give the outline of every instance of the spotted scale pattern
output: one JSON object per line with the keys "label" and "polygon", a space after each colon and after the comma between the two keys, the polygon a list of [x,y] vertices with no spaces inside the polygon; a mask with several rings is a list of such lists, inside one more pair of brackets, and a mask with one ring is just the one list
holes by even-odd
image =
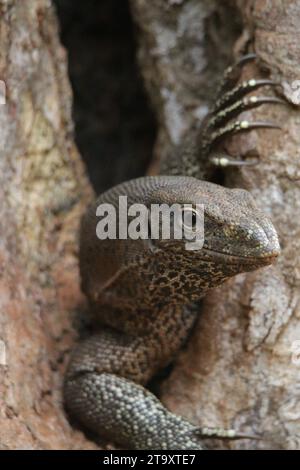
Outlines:
{"label": "spotted scale pattern", "polygon": [[[89,299],[95,327],[94,335],[80,342],[74,350],[65,377],[64,398],[67,409],[84,427],[126,448],[139,449],[193,450],[204,448],[200,438],[208,437],[231,438],[244,437],[234,431],[211,428],[200,428],[167,410],[152,393],[145,388],[157,372],[173,361],[178,351],[185,343],[195,324],[199,310],[197,304],[207,291],[221,284],[236,274],[253,270],[272,263],[279,253],[279,245],[276,232],[271,222],[257,207],[248,191],[225,188],[200,180],[199,149],[204,157],[209,154],[216,141],[233,132],[249,130],[255,127],[270,127],[270,123],[228,122],[230,118],[245,107],[254,107],[255,100],[245,101],[244,96],[251,91],[273,82],[251,80],[235,86],[238,76],[237,72],[243,63],[254,59],[251,55],[226,72],[226,79],[222,86],[223,94],[217,102],[214,112],[204,124],[198,138],[185,138],[183,147],[173,153],[163,165],[160,176],[139,178],[119,185],[102,194],[87,211],[82,221],[80,241],[80,267],[83,290]],[[202,250],[190,251],[185,249],[184,240],[99,240],[96,236],[96,209],[99,204],[108,202],[117,207],[119,195],[127,195],[129,204],[139,202],[150,208],[153,203],[204,204],[205,241]],[[225,156],[214,161],[229,162]],[[228,92],[228,81],[233,87]]]}

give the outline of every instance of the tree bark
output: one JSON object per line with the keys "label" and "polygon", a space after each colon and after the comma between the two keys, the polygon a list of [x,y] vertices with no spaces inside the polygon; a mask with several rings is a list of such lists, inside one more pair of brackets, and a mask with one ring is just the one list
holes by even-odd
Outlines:
{"label": "tree bark", "polygon": [[81,432],[72,428],[63,412],[61,387],[64,365],[78,329],[78,311],[83,308],[84,300],[80,292],[77,262],[77,235],[80,216],[92,194],[83,166],[72,140],[71,96],[66,67],[66,55],[58,40],[57,24],[51,3],[46,0],[0,1],[0,79],[6,83],[6,104],[0,104],[0,198],[1,202],[0,233],[0,341],[1,351],[0,404],[0,445],[2,449],[15,449],[92,448],[96,446],[86,439]]}
{"label": "tree bark", "polygon": [[[300,448],[300,419],[299,402],[300,370],[298,361],[300,333],[300,205],[299,110],[288,103],[286,107],[266,107],[247,113],[247,118],[279,120],[283,131],[254,131],[249,134],[228,139],[226,146],[230,154],[242,156],[250,153],[259,157],[259,165],[225,172],[223,176],[225,185],[245,188],[251,191],[259,205],[272,219],[279,233],[283,253],[276,265],[250,274],[240,275],[209,295],[203,302],[199,321],[185,351],[181,354],[171,375],[162,388],[162,399],[170,409],[203,426],[233,427],[244,432],[261,435],[261,440],[240,440],[229,445],[233,448],[276,448],[293,449]],[[258,54],[257,64],[245,66],[244,77],[269,76],[282,82],[284,95],[289,101],[299,105],[300,49],[299,33],[300,15],[300,1],[237,0],[233,2],[184,0],[155,1],[132,0],[131,4],[139,30],[140,48],[139,57],[146,83],[160,123],[156,152],[157,162],[179,145],[184,133],[192,126],[198,126],[214,95],[216,80],[220,78],[220,72],[232,52],[236,55],[253,50]],[[225,447],[221,442],[214,442],[214,447]],[[150,171],[157,171],[157,163]]]}
{"label": "tree bark", "polygon": [[[63,409],[61,388],[63,374],[69,353],[81,330],[85,301],[81,293],[77,261],[77,243],[78,225],[82,212],[93,195],[80,158],[74,145],[71,115],[71,95],[67,76],[65,51],[59,43],[56,19],[49,0],[0,1],[0,79],[4,80],[7,88],[6,104],[0,104],[0,200],[0,273],[0,436],[1,448],[63,449],[96,448],[95,444],[70,425]],[[203,301],[199,321],[185,351],[181,353],[171,375],[162,387],[162,399],[169,408],[200,425],[233,427],[239,430],[264,435],[261,441],[239,441],[230,445],[234,448],[300,448],[299,374],[300,308],[299,294],[300,274],[300,201],[299,116],[297,108],[288,105],[279,109],[266,107],[246,114],[250,118],[272,118],[283,124],[283,131],[258,131],[228,140],[226,146],[231,154],[244,155],[250,152],[256,154],[260,161],[259,166],[226,172],[223,176],[225,185],[248,188],[278,229],[283,253],[276,266],[238,277],[215,291]],[[284,84],[283,92],[288,100],[298,103],[300,3],[294,0],[278,1],[144,0],[131,0],[132,11],[137,25],[140,64],[159,124],[159,133],[151,172],[156,173],[158,162],[176,147],[191,127],[199,126],[214,97],[217,82],[226,64],[243,51],[254,49],[259,61],[245,68],[245,77],[265,75],[278,79]],[[225,447],[218,440],[213,447]]]}

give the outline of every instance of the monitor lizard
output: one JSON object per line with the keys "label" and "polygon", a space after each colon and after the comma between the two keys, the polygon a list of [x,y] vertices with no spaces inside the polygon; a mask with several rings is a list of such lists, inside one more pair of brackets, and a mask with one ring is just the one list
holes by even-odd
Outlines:
{"label": "monitor lizard", "polygon": [[[250,193],[242,189],[230,189],[203,180],[212,165],[246,165],[248,160],[240,161],[216,150],[224,137],[234,133],[260,128],[277,128],[277,124],[262,121],[250,122],[236,118],[241,112],[266,103],[279,104],[281,100],[272,96],[254,96],[248,93],[261,87],[278,85],[269,79],[254,79],[238,83],[243,63],[256,59],[254,54],[249,54],[227,69],[214,107],[195,138],[188,135],[181,147],[164,162],[159,176],[146,176],[123,183],[103,193],[88,209],[82,220],[80,242],[80,267],[83,291],[88,297],[95,322],[95,331],[91,337],[80,342],[74,349],[65,377],[64,398],[67,410],[86,428],[126,448],[135,449],[203,449],[202,437],[237,438],[244,436],[234,431],[210,428],[200,428],[167,410],[153,393],[145,388],[156,373],[170,363],[187,339],[198,316],[197,303],[207,292],[236,274],[253,270],[273,263],[280,253],[278,238],[272,223],[257,206]],[[142,203],[149,207],[153,203],[203,204],[205,237],[203,249],[194,251],[185,249],[183,240],[122,240],[99,240],[96,235],[97,216],[96,210],[100,203],[110,203],[117,207],[120,194],[128,196],[128,204]],[[206,163],[204,172],[199,162],[201,157]]]}

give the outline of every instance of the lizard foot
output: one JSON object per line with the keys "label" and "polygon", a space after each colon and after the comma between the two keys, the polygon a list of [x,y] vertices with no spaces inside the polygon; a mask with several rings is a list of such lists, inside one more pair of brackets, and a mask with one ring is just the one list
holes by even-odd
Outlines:
{"label": "lizard foot", "polygon": [[253,53],[241,58],[235,65],[231,67],[225,72],[224,77],[216,103],[206,120],[202,132],[202,154],[207,155],[211,164],[222,167],[229,166],[239,166],[253,164],[257,163],[257,160],[248,162],[241,160],[237,160],[219,152],[215,152],[215,148],[226,136],[235,134],[241,132],[246,132],[259,128],[280,129],[279,125],[270,121],[262,121],[234,120],[240,113],[260,106],[264,104],[286,104],[283,100],[273,96],[260,96],[256,95],[246,96],[250,93],[262,87],[267,86],[273,87],[281,85],[273,80],[265,79],[251,79],[236,85],[243,65],[256,57]]}

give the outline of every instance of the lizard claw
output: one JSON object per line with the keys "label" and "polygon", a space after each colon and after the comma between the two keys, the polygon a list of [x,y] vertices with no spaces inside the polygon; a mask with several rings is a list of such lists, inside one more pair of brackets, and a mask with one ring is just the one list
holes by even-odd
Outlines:
{"label": "lizard claw", "polygon": [[234,64],[230,66],[225,70],[221,84],[217,93],[218,98],[224,94],[224,92],[231,88],[235,85],[240,77],[243,66],[247,63],[255,60],[258,56],[254,53],[250,53],[243,56],[237,60]]}
{"label": "lizard claw", "polygon": [[264,86],[274,86],[272,87],[280,86],[280,83],[269,79],[249,79],[251,80],[244,81],[223,95],[216,103],[214,109],[214,113],[223,109],[229,105],[233,103],[247,94],[260,88]]}
{"label": "lizard claw", "polygon": [[245,120],[237,121],[230,123],[214,132],[211,133],[206,141],[203,142],[202,148],[205,153],[209,153],[212,147],[218,143],[225,137],[228,135],[233,135],[240,132],[247,132],[256,129],[262,128],[277,129],[281,129],[281,126],[271,121],[253,121],[253,122]]}
{"label": "lizard claw", "polygon": [[225,154],[215,153],[217,154],[212,154],[209,158],[209,162],[213,165],[217,167],[223,168],[235,166],[253,166],[258,164],[259,160],[255,158],[255,159],[242,160],[238,160],[229,156]]}
{"label": "lizard claw", "polygon": [[224,109],[212,115],[207,124],[207,129],[216,127],[221,125],[225,122],[235,117],[242,112],[261,106],[263,104],[285,104],[285,101],[279,98],[270,96],[251,96],[249,97],[245,97],[237,101],[231,105]]}
{"label": "lizard claw", "polygon": [[257,163],[257,161],[249,161],[235,160],[227,155],[216,153],[210,155],[213,148],[229,135],[261,128],[276,129],[282,129],[278,124],[270,121],[257,120],[252,122],[247,120],[238,119],[235,121],[231,121],[241,113],[260,106],[264,104],[286,104],[283,100],[274,96],[247,95],[255,90],[265,86],[277,87],[281,84],[271,79],[255,79],[245,80],[236,85],[241,73],[242,68],[244,64],[256,59],[256,54],[249,54],[244,56],[233,65],[226,70],[220,90],[221,92],[212,111],[202,125],[201,134],[201,154],[208,156],[209,163],[219,167],[252,165]]}
{"label": "lizard claw", "polygon": [[210,439],[216,439],[233,440],[246,439],[261,440],[262,437],[254,434],[250,434],[242,433],[238,432],[233,429],[227,429],[208,427],[201,428],[196,428],[192,433],[203,439],[207,438]]}

